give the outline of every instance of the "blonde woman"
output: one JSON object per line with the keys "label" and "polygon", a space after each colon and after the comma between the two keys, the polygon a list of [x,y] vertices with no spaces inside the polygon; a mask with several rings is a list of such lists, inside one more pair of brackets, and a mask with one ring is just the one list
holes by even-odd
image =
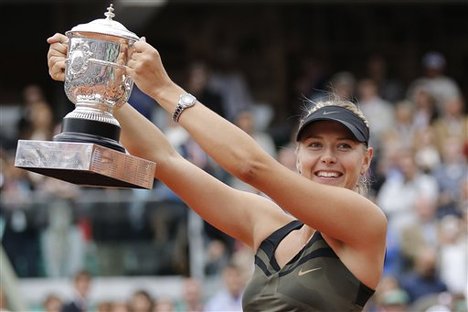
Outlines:
{"label": "blonde woman", "polygon": [[[297,164],[298,174],[283,166],[261,149],[251,137],[226,120],[214,113],[172,81],[165,71],[158,51],[145,41],[137,41],[133,47],[133,52],[127,64],[127,72],[141,90],[153,98],[182,125],[209,155],[230,173],[264,193],[269,198],[231,188],[192,164],[176,153],[159,130],[129,105],[125,105],[114,114],[122,126],[122,142],[131,154],[155,161],[158,165],[154,176],[166,184],[192,209],[213,226],[244,243],[255,251],[255,272],[243,294],[243,311],[360,311],[373,293],[381,277],[385,254],[386,218],[378,207],[359,193],[361,179],[369,168],[374,150],[368,146],[369,130],[366,120],[351,102],[335,101],[326,102],[316,106],[302,119],[297,136]],[[49,71],[52,79],[63,80],[68,39],[59,33],[48,39],[50,46],[48,57]]]}

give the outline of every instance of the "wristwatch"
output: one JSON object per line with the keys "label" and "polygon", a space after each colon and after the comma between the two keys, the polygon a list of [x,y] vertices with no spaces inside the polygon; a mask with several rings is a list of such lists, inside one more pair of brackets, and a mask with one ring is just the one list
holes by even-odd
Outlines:
{"label": "wristwatch", "polygon": [[195,105],[197,100],[194,96],[189,93],[185,93],[181,95],[180,95],[178,103],[172,117],[174,122],[178,122],[179,119],[181,115],[184,110],[191,107]]}

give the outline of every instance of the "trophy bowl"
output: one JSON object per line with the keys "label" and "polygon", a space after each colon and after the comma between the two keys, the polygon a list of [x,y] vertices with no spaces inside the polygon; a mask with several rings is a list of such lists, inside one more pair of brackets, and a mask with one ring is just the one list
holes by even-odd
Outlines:
{"label": "trophy bowl", "polygon": [[75,109],[63,118],[62,131],[53,138],[53,142],[19,140],[15,160],[15,166],[73,183],[87,186],[152,188],[154,177],[155,163],[128,154],[119,142],[120,134],[120,125],[112,113],[127,101],[133,88],[133,82],[126,74],[125,68],[129,55],[129,49],[134,42],[139,40],[138,36],[128,30],[114,19],[112,3],[105,14],[106,18],[98,19],[86,24],[77,25],[65,33],[69,39],[66,63],[64,88],[68,99],[75,104]]}
{"label": "trophy bowl", "polygon": [[113,115],[113,111],[127,101],[133,88],[133,81],[126,75],[125,68],[129,55],[129,48],[139,37],[129,31],[121,24],[112,19],[114,16],[112,4],[105,13],[106,19],[98,19],[86,24],[81,24],[66,32],[69,42],[66,64],[64,89],[69,100],[75,104],[75,109],[64,117],[61,133],[54,137],[54,141],[69,142],[93,142],[123,152],[124,148],[118,143],[120,132],[120,125]]}

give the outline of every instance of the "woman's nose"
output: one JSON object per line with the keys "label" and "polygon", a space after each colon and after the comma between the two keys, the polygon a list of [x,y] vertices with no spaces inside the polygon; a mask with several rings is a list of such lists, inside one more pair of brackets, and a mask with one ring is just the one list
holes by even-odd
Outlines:
{"label": "woman's nose", "polygon": [[333,151],[329,149],[326,149],[322,155],[321,158],[321,162],[327,164],[331,164],[336,163],[336,159],[335,155]]}

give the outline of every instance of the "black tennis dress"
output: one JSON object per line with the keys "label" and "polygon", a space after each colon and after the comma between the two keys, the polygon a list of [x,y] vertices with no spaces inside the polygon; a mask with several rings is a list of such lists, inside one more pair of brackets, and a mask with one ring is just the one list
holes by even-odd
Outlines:
{"label": "black tennis dress", "polygon": [[243,297],[243,311],[248,312],[256,311],[267,312],[305,311],[309,312],[318,311],[343,312],[348,311],[361,311],[369,298],[373,295],[374,291],[362,283],[350,272],[323,238],[320,232],[316,231],[311,239],[297,255],[282,268],[277,264],[274,254],[278,245],[290,232],[303,226],[302,222],[295,220],[278,229],[262,242],[255,256],[255,268],[253,276],[246,288]]}

